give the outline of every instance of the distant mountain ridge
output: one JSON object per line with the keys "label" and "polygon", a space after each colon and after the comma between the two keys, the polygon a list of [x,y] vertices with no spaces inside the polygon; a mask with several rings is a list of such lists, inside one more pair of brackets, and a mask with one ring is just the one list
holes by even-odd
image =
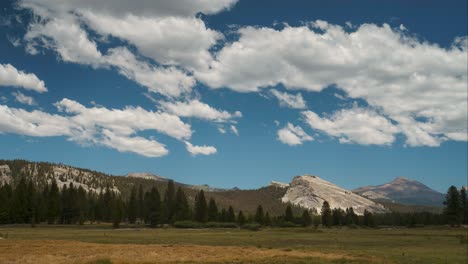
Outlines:
{"label": "distant mountain ridge", "polygon": [[[443,195],[432,190],[421,183],[404,178],[398,178],[392,182],[384,185],[363,187],[352,191],[344,189],[313,175],[301,175],[293,178],[290,184],[272,181],[268,186],[250,190],[241,190],[237,188],[227,189],[215,188],[208,185],[194,185],[176,182],[175,185],[182,188],[186,193],[189,200],[193,202],[196,193],[200,190],[205,190],[207,198],[213,197],[219,204],[220,208],[225,208],[231,205],[246,212],[255,213],[256,207],[261,204],[265,211],[275,214],[282,214],[289,203],[293,205],[293,209],[296,213],[300,213],[300,207],[312,209],[319,212],[324,200],[328,201],[332,208],[342,208],[353,207],[356,213],[362,214],[365,208],[372,212],[388,212],[389,204],[396,205],[392,208],[398,208],[398,203],[413,203],[415,199],[411,194],[431,194],[429,201],[425,196],[415,198],[422,199],[422,204],[431,204],[434,200],[434,191],[441,203]],[[82,187],[85,191],[98,193],[108,186],[115,192],[121,194],[126,200],[133,186],[142,185],[146,191],[153,186],[157,187],[160,193],[164,193],[170,179],[150,173],[130,173],[124,176],[115,176],[82,168],[78,168],[62,164],[56,164],[44,162],[33,162],[22,160],[0,160],[0,184],[17,184],[20,178],[24,177],[43,187],[55,179],[60,189],[67,185],[72,184],[76,187]],[[406,196],[396,197],[399,193],[407,194]],[[385,204],[387,208],[383,207],[380,203]],[[412,209],[405,206],[405,210]]]}
{"label": "distant mountain ridge", "polygon": [[376,201],[391,202],[395,202],[404,204],[436,206],[441,206],[445,198],[445,195],[432,189],[420,182],[404,177],[398,177],[388,183],[382,184],[383,185],[361,187],[353,190],[353,192],[360,195]]}

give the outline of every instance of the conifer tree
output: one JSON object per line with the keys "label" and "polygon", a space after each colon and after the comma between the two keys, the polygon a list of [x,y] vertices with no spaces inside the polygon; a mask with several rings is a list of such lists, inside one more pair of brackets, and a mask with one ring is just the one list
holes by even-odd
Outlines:
{"label": "conifer tree", "polygon": [[462,221],[464,225],[468,225],[468,202],[467,191],[465,187],[462,187],[460,191],[460,197],[462,206],[463,216],[463,221]]}
{"label": "conifer tree", "polygon": [[112,218],[113,228],[118,228],[120,227],[120,223],[122,219],[123,211],[123,204],[120,198],[117,198],[112,201],[112,210],[111,208],[112,214]]}
{"label": "conifer tree", "polygon": [[204,192],[205,191],[201,190],[200,191],[195,197],[194,214],[194,220],[200,222],[205,223],[208,219],[207,203],[205,197]]}
{"label": "conifer tree", "polygon": [[6,184],[0,186],[0,224],[7,224],[12,222],[11,216],[10,213],[10,207],[12,196],[12,190],[10,185]]}
{"label": "conifer tree", "polygon": [[326,227],[330,227],[332,224],[332,213],[330,208],[330,204],[326,201],[324,201],[321,210],[321,218],[322,225]]}
{"label": "conifer tree", "polygon": [[370,227],[374,227],[375,225],[375,223],[374,218],[372,213],[366,210],[364,210],[363,217],[363,224],[366,226]]}
{"label": "conifer tree", "polygon": [[231,206],[229,206],[226,217],[227,218],[226,221],[229,222],[234,223],[236,222],[236,218],[233,207]]}
{"label": "conifer tree", "polygon": [[164,199],[164,207],[163,205],[164,211],[164,222],[166,223],[170,223],[173,221],[173,217],[175,208],[175,189],[173,180],[169,180],[168,183],[167,188],[165,192]]}
{"label": "conifer tree", "polygon": [[254,219],[256,220],[254,221],[260,224],[260,225],[264,225],[264,216],[263,207],[260,205],[258,205]]}
{"label": "conifer tree", "polygon": [[245,224],[246,220],[244,215],[242,211],[243,210],[239,211],[238,218],[237,216],[238,221],[236,222],[240,225],[238,226],[243,226]]}
{"label": "conifer tree", "polygon": [[149,223],[151,227],[155,227],[160,223],[161,219],[161,201],[159,193],[156,187],[152,187],[151,191],[149,193],[145,198],[145,203],[147,204],[148,220]]}
{"label": "conifer tree", "polygon": [[133,224],[136,222],[138,206],[137,201],[136,192],[136,188],[134,185],[131,190],[130,197],[128,203],[128,219],[129,223]]}
{"label": "conifer tree", "polygon": [[143,188],[142,184],[140,184],[138,190],[138,196],[137,200],[138,205],[137,210],[137,218],[144,219],[146,214],[145,211],[144,195]]}
{"label": "conifer tree", "polygon": [[354,209],[351,207],[347,208],[346,209],[346,225],[349,225],[358,224],[358,216],[354,213]]}
{"label": "conifer tree", "polygon": [[208,206],[208,221],[218,221],[218,209],[215,200],[212,198],[210,198]]}
{"label": "conifer tree", "polygon": [[34,183],[30,180],[27,187],[26,208],[27,206],[27,220],[24,222],[31,223],[32,228],[33,227],[34,227],[36,222],[37,216],[37,202],[36,191]]}
{"label": "conifer tree", "polygon": [[105,222],[109,222],[111,221],[112,211],[111,213],[112,203],[112,196],[113,192],[111,190],[109,185],[107,185],[105,189],[105,192],[103,196],[102,212],[103,216],[103,221]]}
{"label": "conifer tree", "polygon": [[227,219],[227,212],[225,208],[222,208],[221,213],[220,211],[219,221],[221,222],[225,222],[229,221]]}
{"label": "conifer tree", "polygon": [[462,206],[462,202],[460,198],[460,194],[455,186],[451,186],[448,190],[446,196],[444,204],[445,206],[444,210],[444,214],[446,215],[448,223],[452,226],[456,226],[460,225],[462,218],[463,210]]}
{"label": "conifer tree", "polygon": [[294,222],[294,216],[293,214],[291,205],[288,204],[287,208],[286,206],[285,216],[284,220],[287,222]]}
{"label": "conifer tree", "polygon": [[77,217],[80,225],[83,225],[86,220],[89,219],[88,214],[89,209],[89,205],[86,192],[81,185],[80,187],[79,185],[76,196],[76,203],[78,215]]}
{"label": "conifer tree", "polygon": [[28,189],[26,181],[23,176],[14,190],[10,210],[11,219],[13,223],[26,223],[29,221],[28,208],[28,204],[27,189]]}
{"label": "conifer tree", "polygon": [[178,221],[189,220],[191,216],[190,209],[187,199],[187,198],[180,186],[177,190],[176,194],[175,211],[175,221]]}
{"label": "conifer tree", "polygon": [[271,226],[272,222],[271,223],[271,218],[269,212],[266,212],[265,216],[264,217],[264,225],[267,226]]}
{"label": "conifer tree", "polygon": [[307,227],[311,225],[312,223],[312,219],[311,215],[310,215],[308,210],[304,210],[302,216],[302,225],[305,227]]}

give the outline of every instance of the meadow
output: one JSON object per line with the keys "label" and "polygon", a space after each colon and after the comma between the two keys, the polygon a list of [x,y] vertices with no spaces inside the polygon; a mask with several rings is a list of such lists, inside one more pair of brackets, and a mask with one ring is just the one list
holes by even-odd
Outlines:
{"label": "meadow", "polygon": [[23,226],[0,226],[0,263],[467,263],[468,259],[467,229],[442,227],[407,228],[391,229],[305,228],[286,228],[278,229],[268,228],[257,231],[252,231],[237,229],[189,229],[161,228],[157,229],[135,228],[113,229],[108,225],[58,226],[41,225],[34,228]]}

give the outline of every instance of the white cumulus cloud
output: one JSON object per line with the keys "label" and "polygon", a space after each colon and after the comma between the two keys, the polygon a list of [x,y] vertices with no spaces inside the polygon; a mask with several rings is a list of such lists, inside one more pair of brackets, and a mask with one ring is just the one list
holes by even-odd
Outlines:
{"label": "white cumulus cloud", "polygon": [[226,122],[234,118],[238,118],[242,116],[241,112],[237,111],[233,113],[230,113],[226,111],[218,110],[196,99],[191,100],[182,102],[181,101],[171,102],[167,101],[163,101],[159,103],[161,109],[165,111],[181,117],[193,117],[213,121],[222,122]]}
{"label": "white cumulus cloud", "polygon": [[300,126],[294,126],[293,124],[289,123],[286,126],[278,130],[277,134],[278,136],[278,140],[285,144],[292,146],[296,145],[300,145],[304,142],[307,141],[311,141],[314,139],[306,133],[305,132]]}
{"label": "white cumulus cloud", "polygon": [[26,90],[30,90],[41,93],[43,92],[47,92],[44,81],[40,80],[35,74],[31,73],[26,73],[22,71],[16,69],[13,65],[9,64],[0,64],[0,86],[8,86],[26,89]]}
{"label": "white cumulus cloud", "polygon": [[[213,88],[225,87],[241,92],[259,91],[264,88],[282,84],[288,89],[299,89],[318,92],[331,85],[335,85],[344,91],[347,97],[363,99],[374,109],[378,109],[386,116],[395,122],[407,139],[406,144],[410,146],[436,146],[445,140],[466,140],[468,123],[467,96],[468,55],[465,36],[455,39],[453,45],[447,48],[418,39],[412,35],[403,27],[394,29],[387,25],[366,24],[345,28],[319,20],[299,27],[286,26],[280,30],[266,27],[242,27],[237,31],[239,38],[227,44],[217,53],[208,70],[195,72],[197,78]],[[388,137],[383,142],[390,141]]]}
{"label": "white cumulus cloud", "polygon": [[311,111],[303,111],[302,114],[306,123],[312,128],[333,137],[338,138],[341,143],[355,143],[365,145],[389,145],[395,141],[395,134],[399,132],[399,129],[384,117],[371,110],[355,107],[350,109],[343,109],[335,113],[329,117],[321,117]]}
{"label": "white cumulus cloud", "polygon": [[303,109],[307,108],[306,102],[303,98],[301,93],[293,94],[292,94],[285,92],[281,92],[275,89],[271,90],[272,95],[276,97],[278,100],[281,106],[287,107],[295,109]]}
{"label": "white cumulus cloud", "polygon": [[200,146],[192,145],[190,142],[186,141],[186,150],[194,156],[199,155],[211,155],[216,153],[217,151],[217,149],[215,147],[211,146],[205,146],[207,145]]}
{"label": "white cumulus cloud", "polygon": [[15,98],[16,101],[23,104],[30,105],[35,105],[36,103],[33,97],[28,96],[20,92],[13,92],[12,94]]}

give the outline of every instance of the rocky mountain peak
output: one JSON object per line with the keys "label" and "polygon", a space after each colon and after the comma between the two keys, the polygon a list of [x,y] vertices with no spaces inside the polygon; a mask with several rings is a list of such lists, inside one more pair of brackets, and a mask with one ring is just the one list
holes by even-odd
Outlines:
{"label": "rocky mountain peak", "polygon": [[342,188],[315,175],[302,175],[294,177],[286,193],[282,198],[282,201],[286,203],[288,202],[306,208],[314,210],[315,209],[319,214],[324,201],[328,202],[332,208],[340,208],[344,210],[347,208],[352,207],[357,214],[363,214],[366,209],[371,212],[379,212],[377,213],[387,212],[388,210],[381,205],[361,196],[355,194],[348,190]]}

